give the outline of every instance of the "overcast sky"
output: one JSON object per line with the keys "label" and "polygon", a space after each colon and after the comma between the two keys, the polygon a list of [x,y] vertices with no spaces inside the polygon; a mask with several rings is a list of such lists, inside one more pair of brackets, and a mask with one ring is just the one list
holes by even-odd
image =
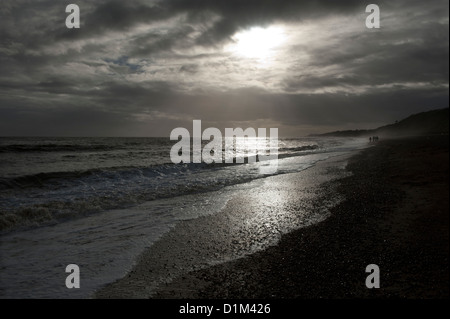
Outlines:
{"label": "overcast sky", "polygon": [[[43,136],[168,136],[175,127],[185,127],[191,130],[193,119],[201,119],[203,128],[213,126],[222,130],[226,127],[279,127],[279,136],[296,136],[341,129],[373,128],[399,120],[413,113],[446,107],[448,103],[449,81],[449,0],[416,1],[412,0],[368,1],[234,0],[162,0],[118,1],[2,0],[0,7],[0,135]],[[366,29],[366,4],[378,3],[381,13],[381,29]],[[65,7],[71,3],[77,4],[81,12],[81,28],[67,29]]]}

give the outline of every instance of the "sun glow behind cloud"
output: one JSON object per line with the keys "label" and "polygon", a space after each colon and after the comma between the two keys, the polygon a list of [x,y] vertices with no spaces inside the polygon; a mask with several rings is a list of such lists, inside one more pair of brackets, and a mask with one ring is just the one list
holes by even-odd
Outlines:
{"label": "sun glow behind cloud", "polygon": [[279,26],[271,26],[266,28],[258,27],[253,27],[247,30],[236,33],[232,38],[233,42],[228,48],[228,50],[237,55],[247,58],[255,59],[262,63],[267,63],[276,55],[276,51],[285,43],[287,37],[284,29]]}
{"label": "sun glow behind cloud", "polygon": [[[47,130],[58,116],[61,126],[54,133],[79,134],[66,128],[78,126],[72,123],[73,113],[91,124],[91,134],[105,134],[119,126],[123,128],[115,133],[163,135],[167,126],[182,126],[181,122],[192,117],[218,122],[209,125],[217,127],[228,121],[223,127],[255,126],[255,119],[271,120],[271,125],[261,122],[260,127],[302,126],[307,134],[319,130],[314,125],[331,123],[331,117],[339,124],[363,120],[376,121],[375,126],[401,117],[399,109],[406,115],[423,110],[423,105],[444,105],[448,98],[448,1],[412,2],[404,0],[389,1],[385,3],[381,30],[368,30],[364,23],[367,13],[358,1],[326,2],[312,0],[262,1],[245,1],[245,5],[234,1],[222,0],[208,1],[200,8],[197,1],[158,1],[156,6],[146,1],[83,1],[81,29],[64,29],[60,6],[48,1],[3,0],[0,12],[0,28],[5,39],[0,45],[0,134],[50,134]],[[391,119],[382,114],[393,114]],[[335,129],[321,127],[322,131]]]}

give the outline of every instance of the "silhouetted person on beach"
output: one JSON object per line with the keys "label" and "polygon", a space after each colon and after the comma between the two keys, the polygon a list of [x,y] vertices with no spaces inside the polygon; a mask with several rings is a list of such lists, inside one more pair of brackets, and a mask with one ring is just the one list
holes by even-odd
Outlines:
{"label": "silhouetted person on beach", "polygon": [[369,141],[371,144],[372,140],[372,137],[369,137]]}

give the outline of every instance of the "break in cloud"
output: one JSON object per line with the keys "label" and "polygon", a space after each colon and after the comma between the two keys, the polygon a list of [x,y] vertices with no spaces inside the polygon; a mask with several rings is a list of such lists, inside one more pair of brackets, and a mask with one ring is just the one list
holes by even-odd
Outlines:
{"label": "break in cloud", "polygon": [[253,0],[74,1],[81,9],[81,29],[67,29],[65,7],[72,2],[41,0],[3,0],[0,9],[0,135],[119,136],[168,136],[174,127],[191,127],[193,119],[201,119],[205,126],[226,127],[278,127],[280,135],[293,136],[339,129],[372,128],[398,120],[412,113],[444,107],[448,104],[449,4],[446,0],[421,1],[401,0],[376,2],[381,9],[381,29],[366,29],[366,3],[356,0],[339,1]]}

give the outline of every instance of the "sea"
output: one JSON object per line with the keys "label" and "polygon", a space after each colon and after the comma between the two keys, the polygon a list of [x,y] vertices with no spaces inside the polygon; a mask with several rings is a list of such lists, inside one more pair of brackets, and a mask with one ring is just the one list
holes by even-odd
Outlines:
{"label": "sea", "polygon": [[[166,138],[86,138],[0,137],[0,298],[89,298],[97,289],[122,277],[130,270],[139,255],[180,222],[218,213],[242,187],[250,187],[271,176],[295,173],[310,168],[320,161],[367,147],[366,139],[356,138],[326,137],[278,138],[277,160],[277,169],[269,174],[262,173],[261,167],[270,164],[267,160],[248,163],[249,152],[238,146],[241,141],[235,140],[236,147],[231,149],[223,148],[224,157],[233,157],[233,163],[172,163],[169,153],[176,142]],[[68,289],[64,283],[70,273],[65,271],[68,264],[79,264],[81,278],[90,278],[81,282],[83,289]],[[269,140],[249,142],[263,148],[257,151],[268,155]],[[192,155],[199,150],[190,149]],[[241,157],[245,163],[238,163]]]}

